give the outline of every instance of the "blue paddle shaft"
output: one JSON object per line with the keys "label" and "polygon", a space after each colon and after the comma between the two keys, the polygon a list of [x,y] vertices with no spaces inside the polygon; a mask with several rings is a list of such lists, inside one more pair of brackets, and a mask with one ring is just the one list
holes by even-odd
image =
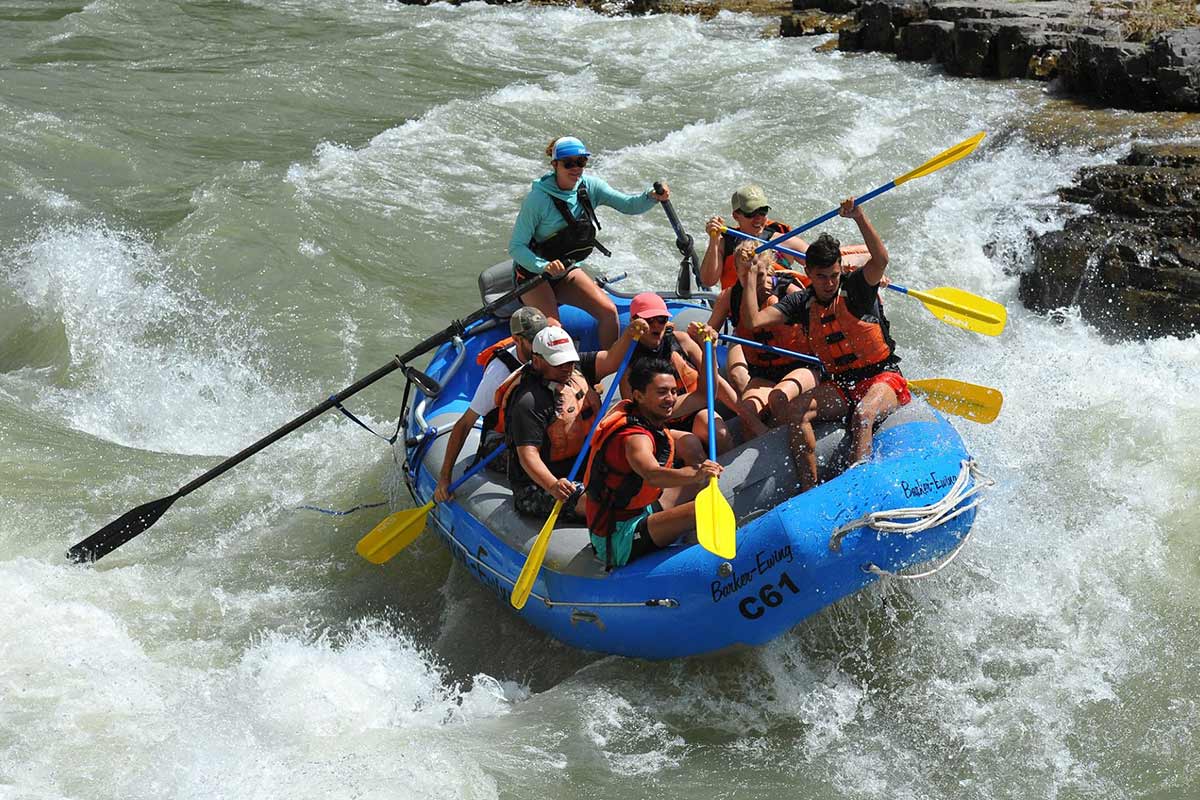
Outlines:
{"label": "blue paddle shaft", "polygon": [[716,449],[716,428],[715,423],[714,380],[713,344],[711,339],[705,338],[706,397],[708,414],[708,446],[709,460],[715,461],[717,456]]}
{"label": "blue paddle shaft", "polygon": [[[838,215],[840,207],[834,209],[783,235],[764,244],[757,248],[755,252],[762,252],[768,249],[780,249],[780,245],[785,241],[809,229]],[[855,199],[855,206],[860,205],[895,187],[896,183],[891,181],[875,189],[862,196]]]}
{"label": "blue paddle shaft", "polygon": [[909,294],[909,290],[905,287],[898,284],[888,282],[888,288],[905,294]]}
{"label": "blue paddle shaft", "polygon": [[630,345],[619,367],[611,385],[593,422],[579,454],[577,456],[568,477],[569,481],[574,482],[580,468],[590,448],[592,437],[599,423],[604,416],[611,400],[618,389],[625,372],[637,345],[635,340]]}
{"label": "blue paddle shaft", "polygon": [[823,369],[823,365],[819,358],[787,349],[776,347],[759,342],[728,334],[720,334],[721,340],[752,347],[783,356],[792,358]]}
{"label": "blue paddle shaft", "polygon": [[[739,230],[735,229],[726,228],[726,232],[740,239],[762,243],[768,242],[769,240],[749,234]],[[780,246],[776,248],[780,252],[799,259],[806,259],[805,253],[785,247]]]}
{"label": "blue paddle shaft", "polygon": [[502,452],[506,449],[507,443],[502,444],[473,466],[449,487],[449,493],[452,494],[464,483],[469,479],[480,472],[484,468]]}

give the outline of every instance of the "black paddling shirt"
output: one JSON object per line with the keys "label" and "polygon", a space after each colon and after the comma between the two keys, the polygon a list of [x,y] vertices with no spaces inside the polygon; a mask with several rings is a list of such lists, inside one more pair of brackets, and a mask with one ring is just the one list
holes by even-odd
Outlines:
{"label": "black paddling shirt", "polygon": [[[557,415],[555,393],[541,380],[522,380],[520,384],[512,389],[514,396],[509,398],[505,423],[507,434],[510,438],[514,456],[509,461],[509,478],[514,490],[521,486],[533,483],[515,455],[516,447],[533,446],[538,448],[544,460],[548,457],[550,442],[545,433]],[[597,352],[580,353],[580,359],[576,368],[591,387],[599,383],[596,371]],[[546,462],[546,466],[557,477],[566,477],[574,461],[574,457],[563,462]]]}

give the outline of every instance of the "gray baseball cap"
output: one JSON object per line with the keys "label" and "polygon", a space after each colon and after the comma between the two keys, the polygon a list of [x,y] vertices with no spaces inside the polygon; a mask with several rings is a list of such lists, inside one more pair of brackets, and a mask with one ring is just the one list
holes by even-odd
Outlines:
{"label": "gray baseball cap", "polygon": [[531,341],[541,330],[547,327],[548,323],[543,313],[535,307],[523,306],[513,313],[510,319],[510,334],[515,337],[519,336]]}

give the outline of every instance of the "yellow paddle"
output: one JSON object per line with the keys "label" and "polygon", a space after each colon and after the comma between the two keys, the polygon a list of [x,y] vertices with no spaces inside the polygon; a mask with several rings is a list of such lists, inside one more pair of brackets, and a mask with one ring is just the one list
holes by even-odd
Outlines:
{"label": "yellow paddle", "polygon": [[[724,559],[733,559],[736,554],[736,522],[732,508],[720,491],[717,477],[711,477],[708,484],[696,495],[695,508],[698,543],[707,550]],[[708,419],[708,453],[710,461],[717,461],[714,398],[714,356],[712,339],[705,338],[706,391]]]}
{"label": "yellow paddle", "polygon": [[951,379],[943,379],[912,380],[908,382],[910,389],[924,395],[929,404],[947,413],[957,415],[982,424],[991,423],[999,415],[1003,402],[1003,396],[999,390]]}
{"label": "yellow paddle", "polygon": [[[384,564],[415,540],[425,528],[428,514],[436,503],[432,499],[419,508],[402,510],[391,514],[379,523],[357,543],[356,550],[360,556],[374,564]],[[483,469],[506,448],[506,444],[502,444],[473,466],[448,488],[452,495],[460,486]]]}
{"label": "yellow paddle", "polygon": [[[956,327],[995,337],[1002,332],[1006,322],[1007,313],[1004,306],[996,302],[953,287],[939,287],[924,291],[912,290],[898,284],[888,282],[887,288],[916,298],[938,319]],[[766,243],[768,240],[737,230],[722,226],[721,230],[738,238]],[[804,253],[785,247],[778,247],[779,252],[801,259],[807,258]]]}
{"label": "yellow paddle", "polygon": [[[910,180],[928,175],[968,155],[975,149],[986,134],[982,132],[939,154],[915,169],[855,199],[856,205],[860,205],[877,196]],[[803,225],[758,247],[756,253],[769,249],[778,249],[783,242],[813,227],[838,215],[840,208],[836,208]]]}
{"label": "yellow paddle", "polygon": [[[557,500],[532,547],[511,593],[510,602],[513,607],[519,610],[523,608],[531,592],[545,557],[551,535],[563,505],[563,500]],[[636,338],[630,345],[596,416],[582,448],[576,459],[568,476],[568,480],[574,482],[590,448],[592,438],[612,399],[619,386],[636,347]]]}
{"label": "yellow paddle", "polygon": [[[1004,398],[999,390],[952,379],[908,380],[909,388],[925,395],[929,403],[942,411],[984,424],[991,422],[999,415]],[[720,334],[721,339],[779,354],[819,366],[820,362],[814,357],[791,350],[772,346],[735,336]]]}

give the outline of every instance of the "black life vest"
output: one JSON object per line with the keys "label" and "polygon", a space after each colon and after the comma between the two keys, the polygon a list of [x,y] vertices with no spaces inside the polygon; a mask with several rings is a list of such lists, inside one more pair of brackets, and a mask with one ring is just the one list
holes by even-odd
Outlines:
{"label": "black life vest", "polygon": [[596,239],[596,233],[601,227],[590,200],[585,184],[581,180],[576,189],[578,201],[585,214],[582,218],[574,217],[569,206],[561,198],[550,195],[550,199],[566,223],[565,227],[556,232],[544,241],[538,242],[534,239],[530,240],[529,247],[538,256],[549,261],[559,260],[577,263],[586,259],[595,248],[608,258],[612,253]]}

